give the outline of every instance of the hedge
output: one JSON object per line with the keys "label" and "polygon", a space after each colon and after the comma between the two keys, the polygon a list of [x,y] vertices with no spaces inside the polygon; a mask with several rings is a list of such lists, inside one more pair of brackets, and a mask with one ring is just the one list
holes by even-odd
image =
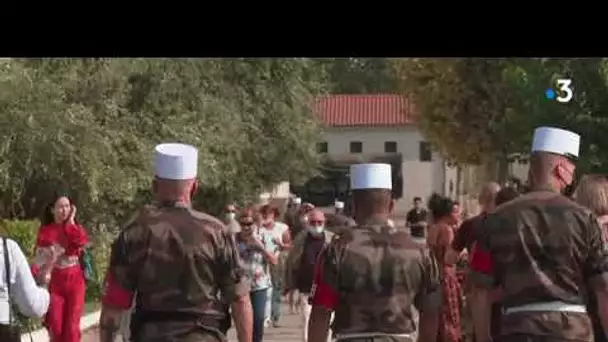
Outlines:
{"label": "hedge", "polygon": [[[96,303],[100,301],[103,279],[107,265],[110,253],[111,234],[98,232],[92,234],[89,232],[89,240],[91,243],[91,252],[93,257],[95,272],[95,279],[87,283],[86,300],[87,303]],[[9,237],[17,242],[29,260],[32,261],[37,234],[40,224],[38,220],[0,220],[0,235]],[[26,330],[34,329],[40,326],[39,320],[33,319],[29,319],[19,316],[21,323]]]}

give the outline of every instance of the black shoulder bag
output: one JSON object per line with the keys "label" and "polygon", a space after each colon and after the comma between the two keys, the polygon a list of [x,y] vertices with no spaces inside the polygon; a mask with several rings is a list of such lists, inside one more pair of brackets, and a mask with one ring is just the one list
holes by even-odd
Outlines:
{"label": "black shoulder bag", "polygon": [[7,246],[7,238],[2,236],[3,244],[4,259],[5,271],[5,279],[7,286],[8,294],[7,292],[8,304],[8,315],[9,319],[7,325],[0,324],[0,341],[13,342],[21,342],[21,335],[20,326],[15,322],[12,308],[11,303],[11,289],[10,278],[11,270],[9,258],[9,250]]}

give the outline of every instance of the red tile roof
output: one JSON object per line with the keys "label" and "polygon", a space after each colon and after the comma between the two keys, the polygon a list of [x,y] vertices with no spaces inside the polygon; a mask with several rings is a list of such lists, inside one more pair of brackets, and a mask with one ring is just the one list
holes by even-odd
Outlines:
{"label": "red tile roof", "polygon": [[315,109],[317,114],[325,125],[333,127],[380,126],[387,126],[413,124],[415,120],[413,113],[413,107],[409,100],[403,95],[391,94],[368,94],[364,95],[328,95],[316,98]]}

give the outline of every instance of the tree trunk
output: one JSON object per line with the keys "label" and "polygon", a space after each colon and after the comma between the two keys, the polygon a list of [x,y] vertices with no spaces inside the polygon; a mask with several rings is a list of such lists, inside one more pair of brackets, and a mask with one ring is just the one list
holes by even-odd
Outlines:
{"label": "tree trunk", "polygon": [[498,161],[498,173],[497,177],[499,184],[504,184],[507,180],[508,175],[509,177],[509,161],[507,156],[506,155],[502,155]]}

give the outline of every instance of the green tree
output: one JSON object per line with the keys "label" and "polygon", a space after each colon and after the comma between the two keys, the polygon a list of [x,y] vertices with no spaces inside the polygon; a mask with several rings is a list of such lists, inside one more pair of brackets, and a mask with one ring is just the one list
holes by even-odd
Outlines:
{"label": "green tree", "polygon": [[[607,142],[602,136],[607,124],[606,113],[608,109],[606,59],[560,59],[532,58],[528,59],[405,59],[393,61],[401,78],[404,91],[414,99],[420,115],[420,127],[437,149],[453,162],[482,164],[493,168],[498,163],[498,178],[505,177],[505,165],[516,155],[525,155],[529,151],[534,128],[545,125],[569,129],[582,134],[581,158],[579,165],[581,172],[605,169],[608,165]],[[568,104],[545,98],[545,91],[549,88],[557,89],[556,81],[561,78],[571,79],[575,97]]]}
{"label": "green tree", "polygon": [[[520,112],[534,117],[537,126],[546,125],[559,127],[575,131],[581,135],[581,157],[578,164],[579,168],[579,174],[590,172],[605,172],[608,167],[608,142],[604,137],[604,133],[608,126],[608,86],[607,59],[596,58],[552,59],[543,58],[519,60],[517,66],[511,69],[510,85],[516,92],[517,101],[512,104]],[[546,99],[543,94],[547,88],[557,89],[556,79],[568,79],[572,80],[573,98],[569,103],[563,103]],[[525,142],[529,145],[531,134],[527,134]]]}
{"label": "green tree", "polygon": [[181,141],[199,147],[199,173],[202,189],[197,201],[203,210],[215,212],[228,200],[247,201],[262,190],[283,180],[301,181],[316,172],[317,162],[314,143],[318,138],[318,126],[310,107],[315,95],[324,91],[325,74],[311,59],[43,59],[39,60],[11,60],[0,64],[0,132],[5,138],[0,145],[0,216],[26,218],[38,216],[56,187],[68,187],[78,200],[80,217],[89,225],[115,227],[137,206],[149,199],[152,150],[155,144],[164,141]]}
{"label": "green tree", "polygon": [[511,66],[512,62],[504,59],[416,59],[400,59],[394,62],[398,73],[401,77],[404,91],[413,99],[420,116],[419,121],[421,129],[436,149],[454,163],[484,164],[499,171],[499,177],[506,177],[506,163],[510,154],[522,151],[522,145],[515,132],[528,127],[528,118],[513,110],[511,104],[515,99],[509,85],[505,80],[506,72]]}
{"label": "green tree", "polygon": [[316,60],[320,67],[325,69],[327,73],[327,81],[329,85],[329,92],[337,94],[363,94],[386,93],[396,93],[398,90],[399,80],[394,70],[391,59],[387,58],[327,58]]}

